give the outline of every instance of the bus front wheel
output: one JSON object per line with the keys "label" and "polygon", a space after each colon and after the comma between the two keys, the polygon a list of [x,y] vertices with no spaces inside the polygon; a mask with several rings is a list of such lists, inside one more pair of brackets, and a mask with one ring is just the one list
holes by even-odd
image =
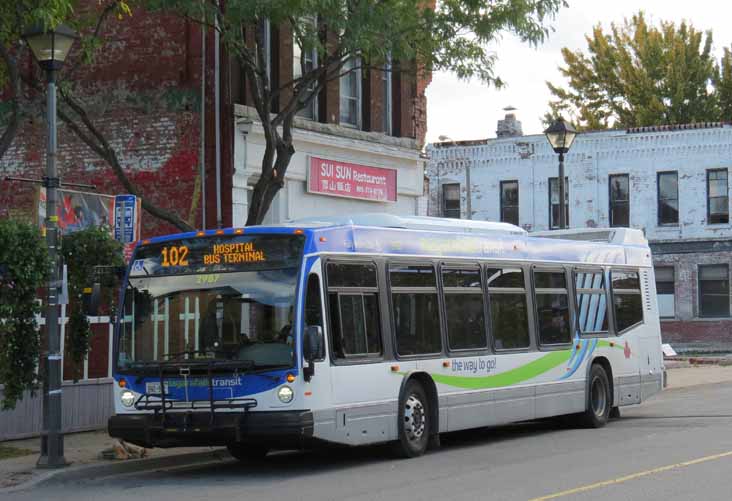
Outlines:
{"label": "bus front wheel", "polygon": [[414,380],[410,380],[404,389],[399,402],[398,421],[398,440],[395,445],[395,451],[399,456],[407,458],[421,456],[427,450],[431,432],[431,424],[429,404],[426,394],[421,384]]}
{"label": "bus front wheel", "polygon": [[239,461],[247,463],[254,462],[263,459],[269,451],[269,449],[263,446],[239,443],[227,444],[227,448],[232,457],[233,457]]}
{"label": "bus front wheel", "polygon": [[594,364],[591,369],[588,384],[588,398],[586,411],[581,416],[582,425],[591,428],[600,428],[607,424],[611,410],[612,398],[608,377],[606,372],[600,364]]}

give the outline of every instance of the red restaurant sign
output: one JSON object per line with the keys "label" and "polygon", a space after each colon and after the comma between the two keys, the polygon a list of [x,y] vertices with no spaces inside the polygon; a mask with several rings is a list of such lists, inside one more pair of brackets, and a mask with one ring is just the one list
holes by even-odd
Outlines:
{"label": "red restaurant sign", "polygon": [[393,169],[374,167],[314,157],[310,157],[310,162],[308,176],[308,191],[312,193],[361,199],[365,200],[383,202],[396,202],[397,196],[397,172]]}

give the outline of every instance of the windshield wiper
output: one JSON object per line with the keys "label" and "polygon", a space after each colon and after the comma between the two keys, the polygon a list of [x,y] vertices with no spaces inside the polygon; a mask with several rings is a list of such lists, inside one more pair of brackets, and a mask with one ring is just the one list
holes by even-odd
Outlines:
{"label": "windshield wiper", "polygon": [[175,359],[181,356],[186,355],[206,354],[210,352],[217,353],[223,353],[223,350],[188,350],[180,352],[170,354],[164,354],[163,356],[165,360]]}

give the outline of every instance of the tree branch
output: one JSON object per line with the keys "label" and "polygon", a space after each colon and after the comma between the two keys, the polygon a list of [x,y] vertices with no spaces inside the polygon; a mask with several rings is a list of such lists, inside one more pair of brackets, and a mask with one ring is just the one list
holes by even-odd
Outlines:
{"label": "tree branch", "polygon": [[62,110],[59,110],[59,116],[85,144],[107,162],[126,191],[140,198],[142,202],[142,208],[154,216],[171,224],[182,231],[194,231],[193,227],[175,213],[154,205],[131,183],[120,163],[115,152],[99,129],[92,123],[85,109],[66,92],[61,90],[60,95],[64,102],[78,115],[89,134],[85,133],[71,117]]}

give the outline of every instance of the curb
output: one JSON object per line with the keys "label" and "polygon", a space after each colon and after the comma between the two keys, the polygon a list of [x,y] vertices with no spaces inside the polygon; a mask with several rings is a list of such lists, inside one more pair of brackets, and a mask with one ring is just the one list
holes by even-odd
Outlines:
{"label": "curb", "polygon": [[686,363],[693,365],[709,365],[728,366],[732,366],[732,358],[728,357],[669,357],[665,359],[668,361]]}
{"label": "curb", "polygon": [[7,494],[52,483],[72,482],[92,478],[97,478],[115,475],[122,475],[144,471],[154,471],[174,467],[184,467],[218,461],[224,461],[232,458],[224,448],[201,452],[196,452],[177,455],[169,455],[161,457],[87,464],[45,471],[26,482],[8,488],[0,489],[0,495]]}

